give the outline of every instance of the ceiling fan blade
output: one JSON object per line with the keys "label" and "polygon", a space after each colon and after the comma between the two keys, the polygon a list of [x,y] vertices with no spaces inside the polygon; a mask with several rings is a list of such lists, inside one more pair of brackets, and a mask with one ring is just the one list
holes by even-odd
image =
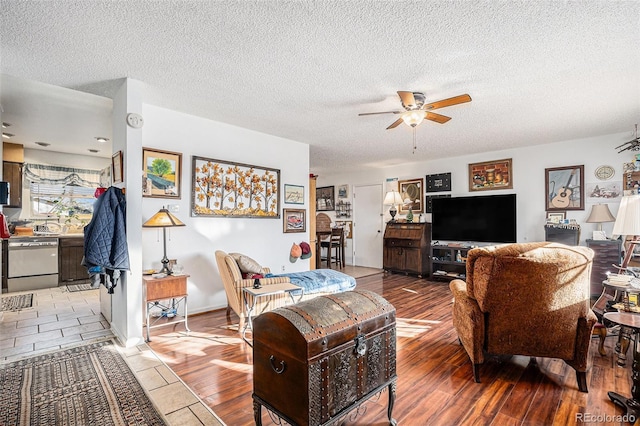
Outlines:
{"label": "ceiling fan blade", "polygon": [[401,99],[402,103],[405,108],[409,109],[416,106],[416,103],[415,98],[413,92],[403,91],[398,91],[397,93]]}
{"label": "ceiling fan blade", "polygon": [[387,130],[392,129],[396,127],[402,123],[403,121],[402,117],[398,119],[389,126],[388,125]]}
{"label": "ceiling fan blade", "polygon": [[425,117],[427,119],[438,123],[443,124],[450,120],[452,118],[443,115],[431,112],[426,112]]}
{"label": "ceiling fan blade", "polygon": [[472,100],[468,94],[465,94],[438,101],[428,104],[424,105],[422,109],[427,110],[432,110],[450,106],[468,102]]}
{"label": "ceiling fan blade", "polygon": [[386,111],[382,112],[376,112],[364,113],[360,113],[357,115],[362,116],[370,115],[385,114],[391,114],[389,113],[398,114],[405,112],[406,111]]}

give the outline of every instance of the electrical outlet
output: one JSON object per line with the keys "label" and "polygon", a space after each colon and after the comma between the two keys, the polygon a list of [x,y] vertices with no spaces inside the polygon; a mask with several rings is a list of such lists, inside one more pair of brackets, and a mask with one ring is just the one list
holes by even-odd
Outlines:
{"label": "electrical outlet", "polygon": [[283,272],[285,272],[285,265],[282,265],[281,270]]}
{"label": "electrical outlet", "polygon": [[167,207],[170,212],[175,213],[179,212],[179,204],[169,204]]}

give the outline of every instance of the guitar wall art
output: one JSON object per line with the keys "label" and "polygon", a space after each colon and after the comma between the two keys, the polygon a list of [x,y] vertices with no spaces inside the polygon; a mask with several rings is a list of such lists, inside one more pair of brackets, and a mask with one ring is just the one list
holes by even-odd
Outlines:
{"label": "guitar wall art", "polygon": [[584,165],[552,168],[546,168],[545,173],[546,211],[584,210],[584,202],[585,198],[584,191]]}

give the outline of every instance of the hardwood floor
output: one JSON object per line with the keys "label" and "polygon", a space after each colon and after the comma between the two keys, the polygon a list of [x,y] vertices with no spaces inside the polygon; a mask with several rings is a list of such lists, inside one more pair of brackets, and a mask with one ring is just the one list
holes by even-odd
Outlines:
{"label": "hardwood floor", "polygon": [[[614,367],[612,362],[616,337],[606,338],[607,357],[601,357],[597,350],[597,340],[593,338],[590,355],[590,369],[587,375],[589,394],[578,392],[574,370],[560,360],[539,358],[531,362],[529,357],[515,356],[508,359],[487,360],[480,370],[481,383],[474,383],[468,356],[458,341],[451,322],[451,295],[446,282],[433,282],[404,275],[378,274],[357,279],[358,287],[378,292],[395,306],[397,313],[397,397],[393,414],[399,424],[410,425],[563,425],[587,423],[591,425],[622,424],[622,410],[608,400],[607,391],[612,390],[630,396],[631,378],[630,360],[626,368]],[[191,337],[173,331],[168,327],[153,330],[150,346],[178,375],[228,425],[254,425],[252,402],[252,349],[240,337],[237,331],[237,316],[227,320],[224,310],[189,317]],[[387,395],[385,391],[378,401],[366,403],[367,411],[346,425],[385,425]],[[274,423],[263,409],[263,425]],[[544,318],[540,318],[540,328],[544,328]],[[535,329],[522,332],[536,333]]]}

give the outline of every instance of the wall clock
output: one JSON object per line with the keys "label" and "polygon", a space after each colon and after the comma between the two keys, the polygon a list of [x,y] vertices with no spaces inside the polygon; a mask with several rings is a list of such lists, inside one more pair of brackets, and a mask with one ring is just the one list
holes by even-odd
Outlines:
{"label": "wall clock", "polygon": [[603,165],[598,167],[595,171],[595,175],[598,179],[602,180],[606,180],[610,179],[614,176],[615,172],[615,169],[611,166],[607,165]]}

